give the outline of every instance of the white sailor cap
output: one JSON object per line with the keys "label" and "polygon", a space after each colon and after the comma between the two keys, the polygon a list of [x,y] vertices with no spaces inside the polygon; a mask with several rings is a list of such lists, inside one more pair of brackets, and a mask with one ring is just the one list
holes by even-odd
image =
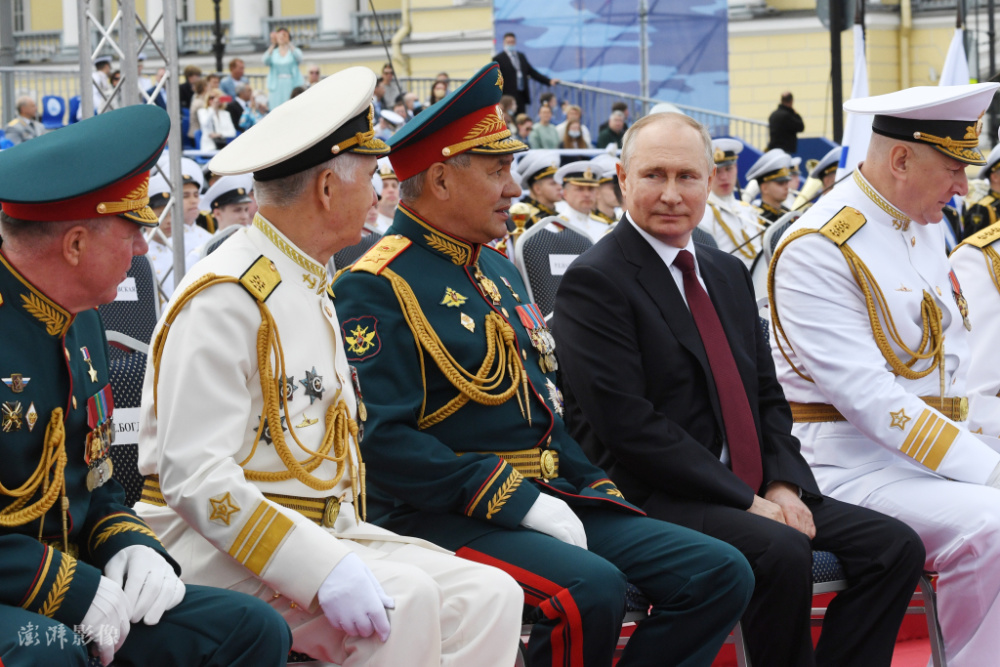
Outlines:
{"label": "white sailor cap", "polygon": [[214,173],[228,175],[253,172],[255,180],[264,182],[285,177],[319,165],[344,152],[378,156],[388,153],[389,147],[374,135],[372,124],[374,112],[371,102],[376,80],[374,72],[365,67],[351,67],[328,77],[311,86],[303,93],[274,108],[251,128],[231,142],[212,159],[208,166]]}
{"label": "white sailor cap", "polygon": [[[181,168],[183,183],[193,183],[197,184],[200,191],[204,185],[204,176],[201,166],[191,158],[181,157]],[[164,175],[169,176],[170,163],[168,151],[164,151],[157,163]]]}
{"label": "white sailor cap", "polygon": [[383,182],[378,172],[373,174],[371,179],[372,185],[379,199],[381,199],[383,188]]}
{"label": "white sailor cap", "polygon": [[617,173],[616,166],[619,162],[617,158],[608,153],[602,153],[592,158],[590,162],[596,168],[599,184],[609,183],[617,179]]}
{"label": "white sailor cap", "polygon": [[149,205],[152,208],[157,208],[165,206],[170,197],[170,187],[166,180],[161,174],[157,173],[150,177],[148,189]]}
{"label": "white sailor cap", "polygon": [[836,172],[839,165],[842,152],[842,147],[835,147],[825,154],[813,168],[809,174],[810,178],[814,178],[821,179],[825,176]]}
{"label": "white sailor cap", "polygon": [[738,156],[743,150],[743,143],[738,140],[729,138],[712,139],[713,158],[716,166],[726,166],[736,162]]}
{"label": "white sailor cap", "polygon": [[562,166],[555,173],[555,181],[561,185],[565,183],[570,183],[582,186],[597,186],[599,183],[599,175],[602,171],[601,167],[590,161],[575,161]]}
{"label": "white sailor cap", "polygon": [[395,127],[398,127],[404,124],[405,120],[402,116],[389,109],[384,109],[379,112],[382,119],[383,119]]}
{"label": "white sailor cap", "polygon": [[559,167],[560,161],[558,152],[548,150],[530,150],[519,161],[517,167],[520,177],[520,184],[523,190],[528,190],[537,181],[554,176]]}
{"label": "white sailor cap", "polygon": [[389,180],[399,180],[390,161],[386,155],[378,159],[377,174],[380,178],[380,181]]}
{"label": "white sailor cap", "polygon": [[251,202],[250,192],[253,186],[253,177],[249,174],[238,174],[236,175],[225,175],[219,178],[206,192],[201,199],[201,209],[210,211],[227,205]]}
{"label": "white sailor cap", "polygon": [[992,173],[1000,169],[1000,143],[997,146],[993,148],[986,159],[985,165],[980,171],[977,178],[984,179],[988,179]]}
{"label": "white sailor cap", "polygon": [[790,170],[793,175],[799,173],[802,160],[801,156],[791,156],[791,165]]}
{"label": "white sailor cap", "polygon": [[104,64],[111,64],[112,60],[111,56],[107,55],[103,55],[98,57],[93,60],[95,67]]}
{"label": "white sailor cap", "polygon": [[791,180],[791,172],[792,160],[791,156],[781,149],[772,149],[761,156],[748,171],[746,175],[747,180],[756,180],[760,183],[771,182],[785,182]]}
{"label": "white sailor cap", "polygon": [[980,83],[952,86],[926,86],[910,88],[883,95],[851,100],[844,104],[844,110],[854,113],[874,115],[872,132],[899,140],[929,144],[943,154],[966,164],[983,165],[985,161],[978,147],[984,116],[1000,83]]}

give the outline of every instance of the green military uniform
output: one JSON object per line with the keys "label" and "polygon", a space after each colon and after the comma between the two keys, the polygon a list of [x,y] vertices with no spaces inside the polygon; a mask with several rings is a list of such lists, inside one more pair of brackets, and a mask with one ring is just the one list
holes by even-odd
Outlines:
{"label": "green military uniform", "polygon": [[[512,263],[498,251],[443,232],[403,202],[384,238],[336,280],[333,286],[349,363],[356,367],[364,393],[364,432],[361,448],[368,471],[368,518],[390,529],[429,540],[470,559],[501,567],[523,586],[526,603],[537,610],[528,650],[530,665],[610,665],[622,618],[626,579],[651,599],[652,615],[641,623],[620,664],[708,665],[748,599],[749,570],[739,553],[722,543],[668,523],[652,520],[625,500],[601,468],[591,464],[564,427],[552,337]],[[451,94],[450,116],[416,121],[407,134],[393,137],[390,158],[402,180],[424,170],[410,163],[440,160],[443,148],[435,143],[436,130],[461,139],[469,126],[496,127],[475,118],[482,106],[488,115],[499,98],[493,64]],[[542,493],[564,501],[585,526],[588,550],[521,526]],[[487,155],[513,151],[502,130],[483,140]]]}
{"label": "green military uniform", "polygon": [[[27,279],[0,245],[0,330],[4,331],[0,355],[2,430],[0,434],[0,543],[5,565],[0,581],[0,663],[11,665],[86,665],[88,641],[74,634],[92,606],[107,562],[126,547],[141,545],[152,548],[179,573],[179,568],[150,528],[124,504],[124,490],[111,476],[110,447],[114,438],[113,396],[109,382],[106,338],[96,310],[70,313]],[[290,636],[280,617],[252,597],[189,586],[183,601],[165,613],[157,625],[134,624],[115,659],[119,664],[174,665],[275,664],[290,643]],[[118,154],[92,156],[103,165],[104,175],[86,174],[91,181],[65,181],[49,185],[66,193],[66,211],[74,211],[91,194],[128,177],[141,179],[162,147],[168,125],[166,114],[154,107],[131,107],[101,115],[5,152],[0,161],[0,200],[7,215],[40,224],[63,219],[49,189],[32,185],[39,169],[48,169],[55,158],[71,159],[116,128],[129,128],[132,150],[113,148]],[[150,224],[144,183],[121,199],[101,206],[120,206],[134,223]],[[151,162],[147,152],[156,149]]]}

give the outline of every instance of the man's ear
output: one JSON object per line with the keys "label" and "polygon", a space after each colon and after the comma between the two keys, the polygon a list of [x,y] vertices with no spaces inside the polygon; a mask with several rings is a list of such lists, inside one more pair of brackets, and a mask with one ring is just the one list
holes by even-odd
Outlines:
{"label": "man's ear", "polygon": [[83,225],[74,225],[62,236],[62,253],[66,262],[72,266],[78,266],[82,260],[84,253],[89,249],[92,230]]}
{"label": "man's ear", "polygon": [[622,164],[620,162],[616,164],[616,172],[618,177],[620,190],[624,199],[627,189],[626,181],[627,173]]}
{"label": "man's ear", "polygon": [[915,156],[911,148],[902,143],[895,143],[890,150],[888,163],[890,170],[894,177],[899,178],[905,178],[907,172]]}
{"label": "man's ear", "polygon": [[339,180],[332,169],[325,169],[315,179],[313,186],[318,199],[317,200],[325,211],[330,211],[334,205],[334,194],[339,184]]}
{"label": "man's ear", "polygon": [[424,189],[432,194],[437,199],[443,201],[450,199],[451,193],[449,189],[451,185],[447,176],[448,168],[444,163],[438,162],[433,164],[428,168],[424,177]]}

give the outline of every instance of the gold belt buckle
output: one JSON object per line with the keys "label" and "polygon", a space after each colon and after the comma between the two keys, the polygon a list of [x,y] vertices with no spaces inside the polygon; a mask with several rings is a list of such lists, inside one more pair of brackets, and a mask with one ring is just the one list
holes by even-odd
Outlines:
{"label": "gold belt buckle", "polygon": [[551,450],[542,450],[540,454],[540,467],[541,475],[544,480],[548,480],[557,477],[558,472],[554,454]]}
{"label": "gold belt buckle", "polygon": [[968,398],[963,396],[958,401],[958,421],[966,421],[968,418],[969,409]]}
{"label": "gold belt buckle", "polygon": [[340,509],[340,499],[334,496],[326,498],[321,522],[321,526],[327,528],[333,528],[336,521],[339,515]]}

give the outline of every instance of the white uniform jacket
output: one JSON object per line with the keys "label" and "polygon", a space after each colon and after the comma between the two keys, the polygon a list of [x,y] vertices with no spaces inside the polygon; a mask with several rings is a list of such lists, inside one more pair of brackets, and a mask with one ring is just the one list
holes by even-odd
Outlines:
{"label": "white uniform jacket", "polygon": [[[973,431],[1000,438],[1000,363],[995,345],[1000,338],[1000,256],[1000,222],[966,239],[951,255],[951,263],[969,303],[970,319],[973,325],[971,336],[971,361],[967,381],[970,405],[969,427]],[[1000,448],[1000,440],[994,446]]]}
{"label": "white uniform jacket", "polygon": [[710,192],[704,215],[698,226],[714,237],[720,250],[734,255],[742,260],[749,270],[761,248],[763,226],[759,222],[754,208],[731,195],[725,198],[718,197],[714,192]]}
{"label": "white uniform jacket", "polygon": [[560,216],[566,219],[569,224],[576,230],[586,235],[595,243],[614,228],[614,224],[609,224],[591,216],[590,212],[582,213],[570,207],[568,203],[564,201],[560,201],[555,204],[555,209]]}
{"label": "white uniform jacket", "polygon": [[[230,588],[254,576],[309,611],[317,611],[316,592],[329,573],[350,550],[339,538],[428,543],[403,537],[355,519],[355,495],[348,466],[323,460],[310,473],[321,480],[333,480],[341,468],[344,476],[331,488],[313,488],[290,476],[273,443],[278,424],[261,424],[263,404],[258,358],[258,331],[263,317],[254,298],[238,282],[211,286],[186,303],[171,326],[162,352],[158,384],[154,389],[154,356],[150,357],[144,382],[138,465],[142,475],[158,474],[160,491],[168,506],[139,502],[135,508],[155,529],[171,554],[181,563],[186,581]],[[282,279],[265,301],[279,333],[284,362],[284,378],[272,351],[273,374],[288,400],[280,425],[292,456],[302,463],[322,446],[328,409],[343,400],[352,419],[357,415],[357,402],[329,291],[330,276],[259,215],[252,226],[238,230],[221,248],[201,261],[184,277],[174,294],[171,309],[181,306],[181,293],[206,274],[241,277],[262,255],[270,261]],[[343,502],[331,530],[262,495],[266,493],[304,498],[340,498]],[[348,435],[347,457],[357,457],[354,439]],[[286,479],[263,480],[246,478],[261,473]],[[328,455],[343,454],[334,447]]]}
{"label": "white uniform jacket", "polygon": [[[910,358],[898,341],[917,351],[924,333],[920,311],[932,302],[940,309],[944,341],[944,396],[965,396],[969,361],[969,337],[953,293],[940,225],[920,225],[890,214],[891,208],[855,170],[857,178],[845,180],[807,212],[786,232],[771,265],[773,276],[771,346],[778,376],[789,402],[831,404],[849,421],[794,424],[793,432],[801,441],[803,454],[811,465],[822,490],[847,502],[860,503],[873,490],[896,480],[929,474],[982,485],[1000,461],[1000,454],[970,432],[965,424],[950,420],[919,397],[942,395],[938,368],[918,380],[895,375],[876,342],[865,299],[838,244],[818,233],[792,238],[799,229],[821,228],[845,207],[856,209],[866,220],[844,243],[866,266],[884,300],[885,312],[877,308],[886,344],[905,362]],[[814,382],[799,377],[777,347],[781,343],[795,367]],[[918,372],[928,368],[931,360],[918,359],[911,368]],[[787,337],[787,343],[778,330],[779,322]],[[892,339],[893,326],[899,341]]]}

